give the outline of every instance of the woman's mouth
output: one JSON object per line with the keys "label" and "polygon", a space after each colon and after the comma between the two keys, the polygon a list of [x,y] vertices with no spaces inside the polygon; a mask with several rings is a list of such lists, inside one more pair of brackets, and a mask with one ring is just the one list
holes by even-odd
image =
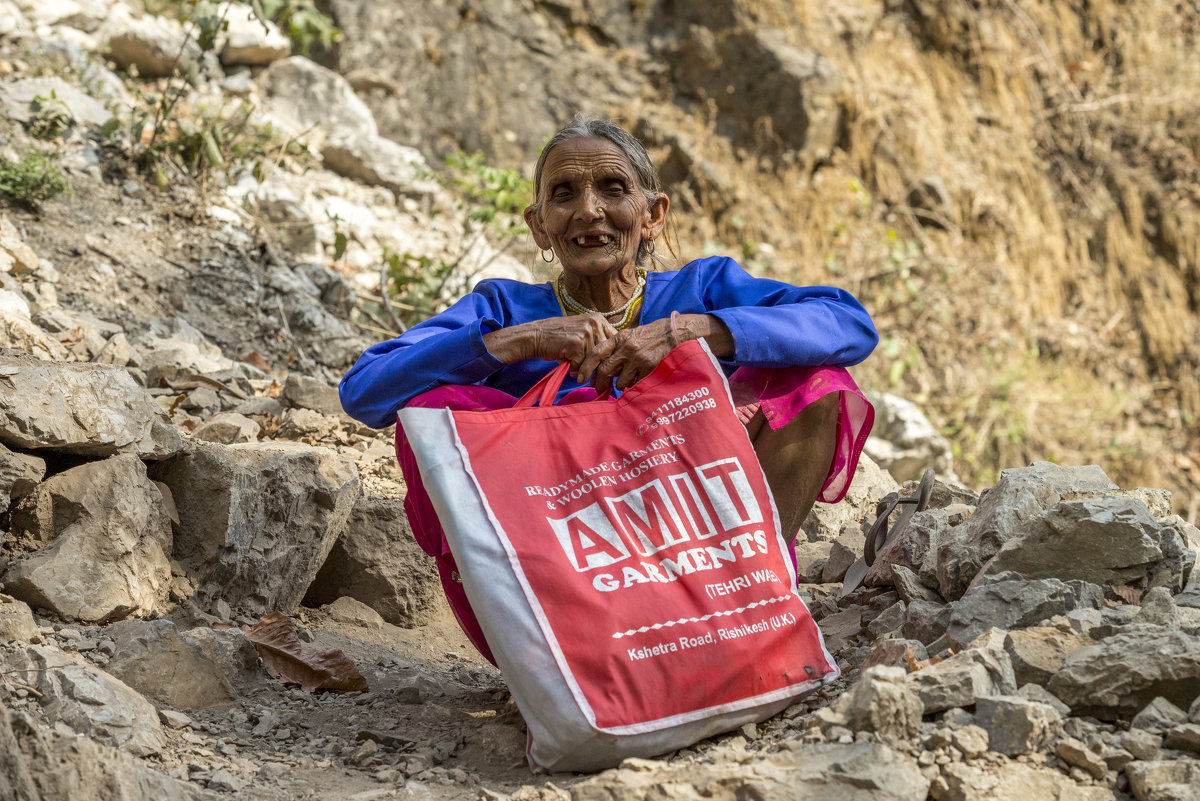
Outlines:
{"label": "woman's mouth", "polygon": [[571,241],[579,247],[586,248],[603,247],[612,243],[613,239],[610,235],[604,234],[596,234],[594,235],[584,235],[573,237]]}

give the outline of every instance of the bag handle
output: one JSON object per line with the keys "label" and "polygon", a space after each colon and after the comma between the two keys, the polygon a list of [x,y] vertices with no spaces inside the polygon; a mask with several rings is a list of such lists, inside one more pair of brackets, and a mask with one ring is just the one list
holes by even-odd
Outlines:
{"label": "bag handle", "polygon": [[547,407],[553,405],[559,390],[569,371],[571,366],[569,362],[563,361],[553,370],[541,379],[516,402],[513,408],[523,408],[532,407],[536,401],[540,407]]}

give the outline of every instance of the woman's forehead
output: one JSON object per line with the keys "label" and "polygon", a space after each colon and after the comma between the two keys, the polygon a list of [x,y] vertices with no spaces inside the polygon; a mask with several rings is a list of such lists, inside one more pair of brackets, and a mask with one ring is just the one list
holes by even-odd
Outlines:
{"label": "woman's forehead", "polygon": [[615,143],[600,137],[579,137],[562,142],[548,154],[543,170],[543,183],[594,173],[610,174],[615,173],[636,178],[636,171],[627,156]]}

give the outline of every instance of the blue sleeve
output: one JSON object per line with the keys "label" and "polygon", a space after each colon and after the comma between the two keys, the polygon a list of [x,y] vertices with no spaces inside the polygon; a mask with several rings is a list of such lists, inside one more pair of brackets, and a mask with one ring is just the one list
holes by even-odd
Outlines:
{"label": "blue sleeve", "polygon": [[874,349],[879,336],[867,311],[850,293],[833,287],[817,286],[800,287],[777,281],[753,277],[732,259],[716,258],[694,262],[703,304],[731,330],[735,345],[735,356],[729,361],[740,366],[762,367],[795,366],[849,366],[863,361]]}
{"label": "blue sleeve", "polygon": [[445,383],[470,384],[482,382],[504,365],[487,351],[481,336],[503,327],[502,310],[489,293],[476,291],[466,295],[447,310],[411,328],[399,337],[375,345],[366,350],[340,383],[339,390],[342,406],[349,415],[374,428],[383,428],[394,423],[397,410],[414,396]]}

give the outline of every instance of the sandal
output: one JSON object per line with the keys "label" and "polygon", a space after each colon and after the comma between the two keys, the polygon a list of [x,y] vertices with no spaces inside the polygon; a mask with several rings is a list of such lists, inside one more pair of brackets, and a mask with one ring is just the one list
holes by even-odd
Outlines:
{"label": "sandal", "polygon": [[[927,508],[932,494],[935,476],[934,469],[925,469],[918,487],[916,497],[901,497],[897,492],[890,493],[876,504],[876,519],[867,533],[863,556],[848,569],[844,581],[841,598],[850,593],[860,585],[868,570],[875,562],[876,557],[897,534],[903,531],[914,514]],[[888,519],[899,504],[905,506],[895,524],[889,527]]]}

